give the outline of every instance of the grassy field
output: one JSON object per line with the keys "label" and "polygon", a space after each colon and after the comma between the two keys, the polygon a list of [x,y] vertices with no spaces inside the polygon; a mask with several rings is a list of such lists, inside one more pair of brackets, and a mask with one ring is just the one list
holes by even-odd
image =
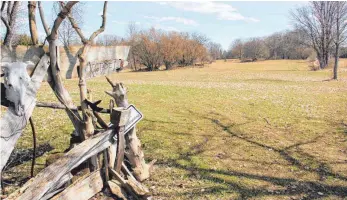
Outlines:
{"label": "grassy field", "polygon": [[[153,193],[154,199],[342,199],[347,198],[347,59],[340,63],[340,81],[329,80],[332,75],[331,69],[320,71],[309,71],[307,61],[281,61],[261,61],[253,63],[240,63],[236,61],[218,61],[205,68],[189,68],[167,71],[145,72],[123,72],[109,76],[115,81],[122,81],[129,88],[129,100],[146,116],[138,125],[138,134],[142,142],[147,160],[158,159],[153,176],[145,183]],[[36,172],[43,169],[46,157],[50,154],[63,151],[68,147],[72,126],[64,112],[50,109],[36,108],[33,115],[37,127],[39,145],[48,142],[56,149],[39,157]],[[94,98],[103,99],[102,106],[107,107],[109,98],[103,91],[111,89],[103,77],[88,81],[88,87],[92,90]],[[12,168],[4,175],[8,179],[12,176],[16,184],[30,175],[30,161]],[[45,82],[38,94],[38,101],[58,101],[49,87]],[[31,148],[31,132],[29,126],[18,143],[17,148]],[[76,103],[79,99],[77,80],[64,81]]]}

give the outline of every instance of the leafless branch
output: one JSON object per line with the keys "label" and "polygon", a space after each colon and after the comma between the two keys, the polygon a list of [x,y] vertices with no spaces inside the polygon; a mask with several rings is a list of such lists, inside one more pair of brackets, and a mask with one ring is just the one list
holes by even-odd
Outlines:
{"label": "leafless branch", "polygon": [[43,26],[47,36],[50,35],[50,30],[45,19],[43,8],[41,4],[41,0],[40,2],[39,0],[38,5],[40,16],[42,23]]}
{"label": "leafless branch", "polygon": [[102,23],[101,27],[90,36],[89,41],[93,41],[95,38],[96,37],[105,30],[106,19],[107,9],[107,3],[109,2],[105,1],[104,3],[103,12],[102,19]]}

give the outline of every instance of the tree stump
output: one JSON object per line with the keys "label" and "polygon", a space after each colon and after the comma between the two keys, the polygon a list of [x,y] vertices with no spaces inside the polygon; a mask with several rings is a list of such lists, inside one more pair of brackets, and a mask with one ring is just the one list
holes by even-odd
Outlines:
{"label": "tree stump", "polygon": [[[135,127],[125,134],[126,149],[125,154],[129,161],[133,170],[135,178],[139,181],[143,181],[149,178],[151,170],[156,160],[154,160],[148,164],[146,163],[144,157],[144,153],[141,147],[141,143],[139,139],[136,134],[136,127]],[[104,91],[114,99],[118,107],[122,107],[127,108],[129,105],[127,95],[127,90],[122,83],[118,83],[114,84],[107,76],[106,78],[112,87],[112,92]]]}

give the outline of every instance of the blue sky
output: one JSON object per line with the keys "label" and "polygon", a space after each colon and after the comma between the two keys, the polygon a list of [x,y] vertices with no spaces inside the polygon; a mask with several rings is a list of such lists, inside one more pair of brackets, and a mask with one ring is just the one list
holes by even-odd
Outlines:
{"label": "blue sky", "polygon": [[[115,1],[117,2],[109,2],[108,7],[107,22],[105,34],[114,34],[122,37],[126,36],[126,29],[130,21],[134,22],[141,28],[148,28],[153,27],[171,31],[199,32],[208,36],[211,40],[220,43],[225,50],[235,38],[246,38],[260,36],[265,36],[278,31],[286,30],[291,28],[291,22],[289,12],[296,7],[305,4],[305,2],[293,1],[295,2],[234,2],[209,2],[205,1],[199,2],[124,2]],[[88,36],[101,25],[101,14],[103,6],[103,2],[96,2],[91,1],[85,2],[84,9],[84,24],[82,29]],[[52,12],[53,2],[44,2],[43,4],[47,21],[52,22],[53,17]],[[39,18],[37,18],[38,22],[39,33],[43,36],[44,32]]]}

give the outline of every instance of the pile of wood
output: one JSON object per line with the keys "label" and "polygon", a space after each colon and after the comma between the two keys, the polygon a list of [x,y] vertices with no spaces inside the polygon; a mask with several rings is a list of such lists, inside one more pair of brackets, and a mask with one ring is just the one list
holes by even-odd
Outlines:
{"label": "pile of wood", "polygon": [[[96,106],[91,106],[99,124],[102,128],[98,133],[91,137],[76,145],[64,155],[51,164],[30,180],[21,188],[10,195],[7,199],[75,199],[89,199],[103,191],[108,191],[113,197],[117,197],[123,199],[148,199],[150,196],[149,190],[143,185],[140,182],[148,178],[151,169],[154,163],[146,164],[140,142],[136,135],[136,131],[135,127],[126,133],[124,132],[129,116],[128,103],[126,95],[126,88],[120,83],[115,84],[107,78],[113,89],[111,92],[106,92],[114,98],[110,102],[110,109],[103,109]],[[102,120],[97,112],[102,110],[110,113],[110,123],[108,124]],[[122,107],[113,108],[113,100]],[[92,169],[90,162],[93,162],[93,157],[96,168]],[[123,162],[125,157],[127,162]]]}
{"label": "pile of wood", "polygon": [[[6,199],[90,199],[99,193],[108,191],[116,197],[126,199],[147,199],[150,195],[148,189],[139,183],[149,177],[154,162],[146,164],[140,142],[136,134],[136,128],[132,126],[125,129],[130,115],[130,106],[127,99],[126,88],[120,83],[114,83],[107,78],[113,90],[107,93],[112,97],[108,109],[97,107],[101,100],[94,102],[91,94],[87,87],[86,64],[86,55],[94,38],[105,30],[107,2],[104,2],[101,26],[87,39],[76,24],[71,14],[72,7],[78,3],[76,1],[60,2],[60,10],[51,29],[46,24],[41,3],[38,2],[41,19],[46,33],[49,46],[49,52],[45,52],[36,66],[31,76],[24,79],[19,75],[26,74],[25,68],[20,66],[21,73],[15,73],[8,69],[4,76],[4,87],[14,91],[19,100],[14,102],[9,102],[7,111],[1,119],[0,128],[0,150],[1,154],[0,161],[0,169],[2,173],[17,142],[28,122],[36,106],[64,109],[74,128],[75,135],[71,138],[69,150],[58,158],[52,159],[47,159],[47,167],[26,183],[20,189],[9,195]],[[79,56],[79,63],[78,68],[80,101],[78,106],[73,102],[68,90],[64,86],[60,72],[59,53],[57,43],[59,26],[67,17],[80,37],[83,47]],[[60,103],[36,103],[36,95],[41,83],[46,74],[48,83]],[[104,121],[100,113],[109,114],[110,124]],[[35,156],[35,142],[33,151]],[[6,92],[6,98],[11,101],[8,97]],[[13,81],[18,84],[13,85]],[[33,136],[35,141],[35,134]]]}

